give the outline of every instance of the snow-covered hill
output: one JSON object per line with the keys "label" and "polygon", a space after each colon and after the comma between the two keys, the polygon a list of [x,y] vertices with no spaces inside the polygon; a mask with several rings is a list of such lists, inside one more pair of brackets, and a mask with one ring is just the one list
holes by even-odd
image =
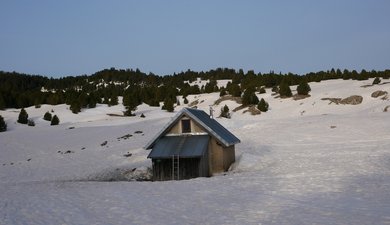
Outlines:
{"label": "snow-covered hill", "polygon": [[[236,162],[228,173],[218,175],[211,178],[200,178],[182,181],[152,182],[107,182],[142,178],[151,164],[146,157],[149,152],[141,148],[175,115],[144,104],[139,106],[134,117],[120,117],[107,114],[121,114],[124,109],[122,105],[110,107],[99,105],[94,109],[85,110],[78,114],[72,114],[66,105],[34,107],[27,108],[28,116],[35,120],[36,126],[30,127],[16,123],[19,110],[11,109],[0,112],[8,124],[8,131],[0,134],[0,224],[390,224],[390,109],[386,112],[385,108],[390,105],[390,99],[370,97],[373,92],[379,90],[390,92],[390,83],[365,87],[373,81],[331,80],[311,84],[311,97],[299,100],[275,98],[269,88],[265,94],[258,94],[258,98],[263,98],[271,105],[268,112],[253,116],[241,110],[232,113],[232,119],[217,118],[218,121],[240,138],[242,143],[236,146]],[[187,96],[189,103],[197,101],[197,107],[208,112],[211,104],[217,116],[221,107],[227,104],[231,110],[238,107],[238,103],[230,100],[214,105],[220,93]],[[322,98],[345,98],[354,95],[363,96],[363,103],[356,105],[335,104]],[[53,111],[60,119],[60,125],[52,126],[42,118],[46,111]],[[175,112],[186,106],[181,99],[181,105],[175,108]],[[147,117],[141,118],[142,113]]]}

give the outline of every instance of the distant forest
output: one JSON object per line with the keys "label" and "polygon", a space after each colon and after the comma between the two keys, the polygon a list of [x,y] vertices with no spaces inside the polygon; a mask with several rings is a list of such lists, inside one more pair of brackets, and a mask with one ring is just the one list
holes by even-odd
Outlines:
{"label": "distant forest", "polygon": [[[389,80],[390,70],[380,71],[369,71],[363,70],[359,72],[346,70],[334,69],[301,75],[289,73],[285,74],[271,72],[267,73],[256,73],[251,70],[245,73],[241,70],[221,68],[204,72],[197,72],[189,70],[171,75],[159,76],[152,73],[146,74],[139,70],[110,68],[100,71],[88,76],[70,76],[62,78],[50,78],[42,76],[0,71],[0,110],[8,108],[20,108],[34,106],[38,107],[42,104],[49,104],[54,105],[66,103],[74,113],[80,112],[82,108],[94,108],[99,103],[114,105],[118,104],[118,96],[123,96],[123,103],[127,107],[129,114],[139,105],[143,102],[152,106],[160,106],[160,102],[169,102],[177,103],[177,95],[183,95],[183,99],[190,94],[208,93],[222,91],[237,96],[244,92],[248,88],[258,90],[262,87],[269,88],[279,86],[282,82],[290,85],[296,85],[303,81],[310,82],[319,82],[332,79],[341,79],[366,80],[370,78],[378,77]],[[194,81],[198,78],[211,81],[204,86],[191,86],[184,81]],[[232,80],[223,91],[219,89],[216,80],[227,79]]]}

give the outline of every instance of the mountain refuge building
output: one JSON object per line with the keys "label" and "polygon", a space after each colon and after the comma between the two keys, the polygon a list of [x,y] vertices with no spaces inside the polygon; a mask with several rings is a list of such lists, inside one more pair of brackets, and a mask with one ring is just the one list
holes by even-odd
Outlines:
{"label": "mountain refuge building", "polygon": [[216,173],[227,171],[233,162],[235,162],[235,144],[240,143],[239,139],[214,119],[202,110],[188,108],[184,108],[172,118],[172,120],[143,148],[148,149],[152,149],[148,156],[152,161],[153,181],[189,179],[199,177],[209,177]]}

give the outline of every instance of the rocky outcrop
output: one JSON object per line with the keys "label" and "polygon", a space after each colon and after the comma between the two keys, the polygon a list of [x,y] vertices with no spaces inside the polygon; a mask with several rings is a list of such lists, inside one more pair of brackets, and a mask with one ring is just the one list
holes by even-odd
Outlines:
{"label": "rocky outcrop", "polygon": [[381,96],[387,95],[387,92],[385,91],[379,90],[374,92],[370,95],[372,96],[370,97],[377,98]]}
{"label": "rocky outcrop", "polygon": [[362,103],[363,99],[363,97],[362,96],[354,95],[343,99],[339,98],[323,98],[320,100],[328,100],[331,102],[328,104],[334,103],[338,105],[339,104],[348,105],[346,104],[353,105],[357,105]]}

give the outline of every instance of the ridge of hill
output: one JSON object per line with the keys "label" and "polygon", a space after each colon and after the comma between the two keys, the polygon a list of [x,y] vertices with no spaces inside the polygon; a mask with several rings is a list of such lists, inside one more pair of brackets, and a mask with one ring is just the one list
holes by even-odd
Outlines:
{"label": "ridge of hill", "polygon": [[[229,90],[228,83],[216,84],[216,80],[230,80],[233,87],[242,92],[248,88],[273,87],[280,85],[282,81],[289,85],[297,85],[303,81],[316,82],[335,79],[354,80],[364,80],[375,78],[390,79],[390,70],[378,71],[353,71],[334,69],[301,75],[288,73],[284,74],[267,73],[261,74],[250,70],[245,73],[241,70],[221,68],[204,72],[197,72],[189,70],[176,74],[164,76],[159,76],[152,73],[147,74],[137,70],[127,69],[125,70],[112,68],[100,71],[88,76],[84,75],[75,77],[70,76],[57,79],[34,75],[21,74],[14,72],[0,72],[0,109],[29,107],[34,105],[49,104],[54,105],[67,103],[75,108],[93,108],[96,103],[107,103],[121,95],[138,105],[143,102],[153,106],[167,99],[176,102],[176,95],[186,95],[208,93],[220,91],[223,85],[227,91],[234,92]],[[125,105],[131,104],[126,100]],[[114,100],[111,104],[117,104]]]}

